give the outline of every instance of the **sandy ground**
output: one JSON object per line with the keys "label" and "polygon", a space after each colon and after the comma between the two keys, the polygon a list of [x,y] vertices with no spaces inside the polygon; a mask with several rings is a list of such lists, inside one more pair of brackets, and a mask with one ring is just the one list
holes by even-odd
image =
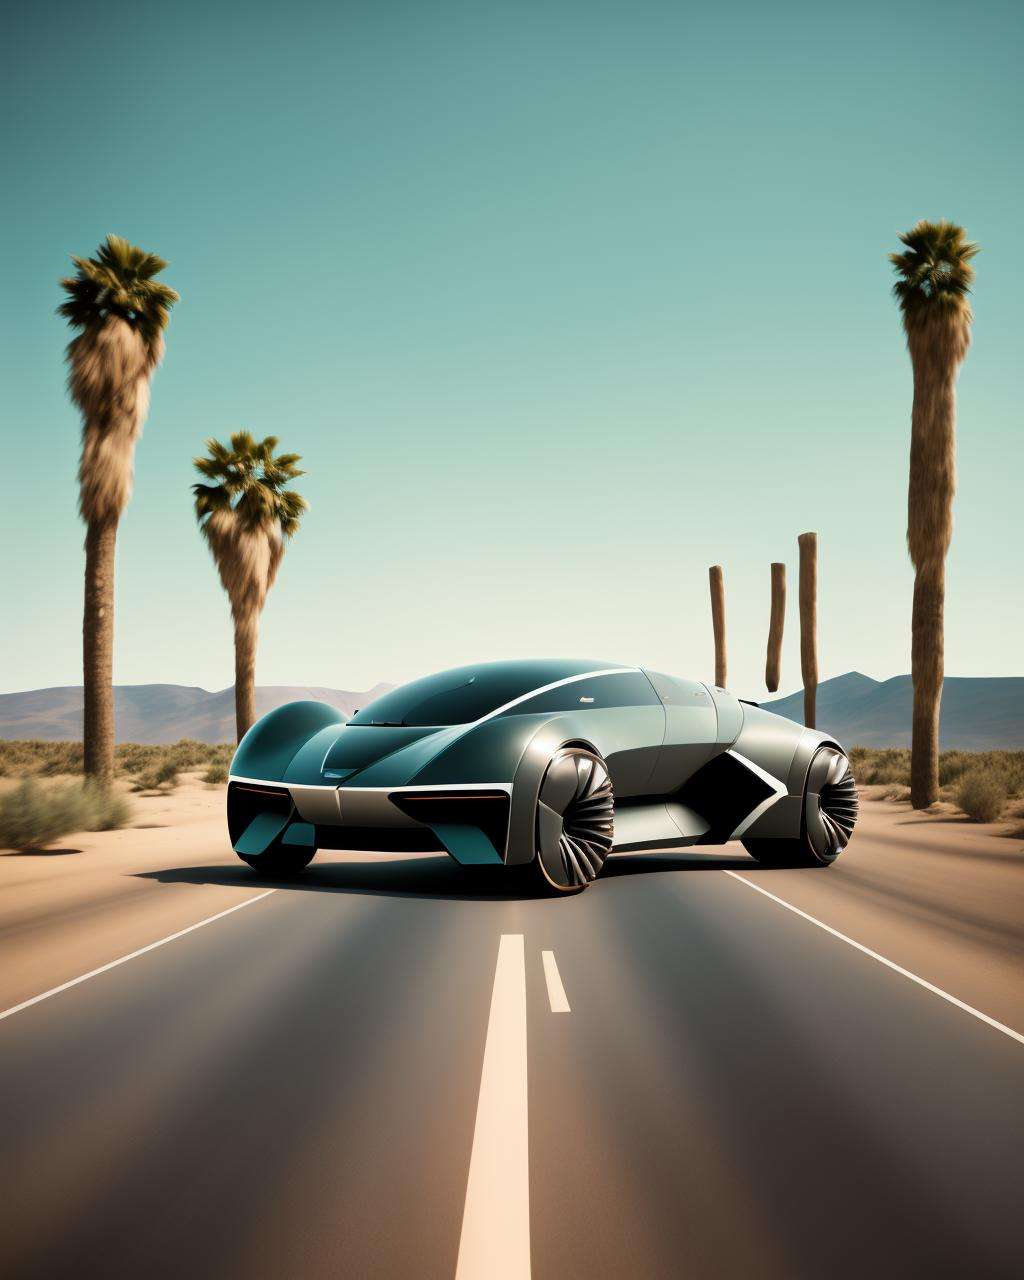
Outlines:
{"label": "sandy ground", "polygon": [[[636,873],[675,871],[680,875],[727,853],[733,866],[789,902],[1019,1030],[1024,1027],[1024,842],[1007,824],[975,825],[943,805],[934,813],[915,813],[907,804],[882,798],[885,788],[865,789],[861,818],[853,844],[828,871],[763,870],[751,861],[731,861],[743,851],[738,845],[702,852],[622,857]],[[132,825],[119,831],[73,835],[41,854],[0,853],[0,1010],[261,892],[261,882],[215,875],[214,868],[239,868],[228,842],[224,817],[225,790],[187,775],[172,794],[134,796]],[[333,866],[395,861],[395,855],[325,853],[314,864],[325,872]],[[209,868],[210,877],[155,880],[154,872]]]}

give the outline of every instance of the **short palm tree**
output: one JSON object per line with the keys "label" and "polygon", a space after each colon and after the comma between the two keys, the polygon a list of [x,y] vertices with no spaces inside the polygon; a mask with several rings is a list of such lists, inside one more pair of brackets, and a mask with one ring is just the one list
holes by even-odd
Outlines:
{"label": "short palm tree", "polygon": [[87,773],[107,786],[114,772],[113,625],[115,548],[118,523],[132,492],[135,447],[148,411],[151,377],[164,352],[164,330],[179,294],[154,278],[167,266],[164,260],[112,235],[100,246],[94,259],[73,257],[76,273],[60,282],[68,296],[57,310],[78,333],[67,348],[69,394],[82,414],[82,446],[79,470],[79,509],[86,526],[86,566],[83,628],[84,764]]}
{"label": "short palm tree", "polygon": [[210,482],[193,485],[196,518],[213,556],[223,586],[229,598],[234,625],[236,730],[239,741],[255,719],[255,665],[260,615],[282,559],[285,540],[296,532],[307,503],[297,492],[285,486],[305,472],[298,470],[299,454],[275,454],[278,438],[270,436],[258,442],[246,431],[232,434],[229,447],[212,438],[207,441],[208,455],[194,459],[194,466]]}
{"label": "short palm tree", "polygon": [[945,559],[952,535],[952,503],[955,487],[955,381],[970,344],[972,313],[967,296],[975,274],[971,262],[979,247],[967,240],[965,230],[952,222],[920,222],[900,237],[906,251],[889,255],[898,277],[893,289],[900,306],[914,378],[908,507],[908,550],[915,569],[912,626],[912,670],[914,697],[910,800],[915,808],[926,808],[938,799],[938,752],[940,707],[944,668],[944,623]]}

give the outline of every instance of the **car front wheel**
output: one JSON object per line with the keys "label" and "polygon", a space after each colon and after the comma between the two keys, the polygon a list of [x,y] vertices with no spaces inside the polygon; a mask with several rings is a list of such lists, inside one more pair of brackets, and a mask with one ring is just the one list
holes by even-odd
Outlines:
{"label": "car front wheel", "polygon": [[614,794],[607,766],[600,756],[583,748],[567,747],[556,752],[548,765],[538,793],[534,825],[535,857],[526,869],[534,887],[550,894],[578,893],[598,876],[612,847],[614,824]]}

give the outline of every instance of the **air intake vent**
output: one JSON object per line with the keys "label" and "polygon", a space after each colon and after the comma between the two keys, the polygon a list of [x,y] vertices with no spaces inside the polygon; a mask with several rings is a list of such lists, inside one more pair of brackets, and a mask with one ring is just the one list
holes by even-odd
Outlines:
{"label": "air intake vent", "polygon": [[234,781],[229,784],[227,802],[229,835],[233,846],[254,819],[261,814],[274,814],[286,818],[292,814],[293,808],[291,796],[288,789]]}

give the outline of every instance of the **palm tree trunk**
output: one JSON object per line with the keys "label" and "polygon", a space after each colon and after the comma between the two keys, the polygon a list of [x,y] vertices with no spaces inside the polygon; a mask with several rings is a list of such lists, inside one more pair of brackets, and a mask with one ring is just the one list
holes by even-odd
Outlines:
{"label": "palm tree trunk", "polygon": [[799,587],[801,670],[804,689],[804,718],[806,727],[816,728],[816,696],[818,680],[817,645],[817,533],[809,532],[798,536],[800,569],[799,574]]}
{"label": "palm tree trunk", "polygon": [[722,567],[717,565],[709,567],[709,579],[711,600],[715,655],[715,686],[725,689],[727,677],[724,578]]}
{"label": "palm tree trunk", "polygon": [[944,559],[927,561],[916,573],[913,601],[912,626],[912,675],[914,692],[911,767],[911,802],[914,809],[927,808],[938,800],[938,754],[940,709],[944,670]]}
{"label": "palm tree trunk", "polygon": [[117,521],[109,518],[88,523],[85,544],[86,557],[83,623],[83,670],[84,704],[83,728],[85,773],[103,786],[110,786],[114,775],[115,726],[112,679],[115,557]]}
{"label": "palm tree trunk", "polygon": [[258,636],[258,614],[256,610],[250,610],[234,618],[236,735],[239,742],[255,720],[255,667]]}
{"label": "palm tree trunk", "polygon": [[[911,763],[911,804],[916,809],[927,808],[938,799],[938,747],[940,708],[944,669],[944,616],[945,560],[952,534],[952,507],[955,488],[955,379],[959,360],[947,358],[959,339],[965,350],[966,338],[948,323],[939,330],[936,325],[916,336],[911,348],[914,372],[914,391],[908,500],[908,546],[915,569],[912,621],[912,675],[914,694]],[[936,343],[937,351],[928,345],[929,338]]]}
{"label": "palm tree trunk", "polygon": [[771,611],[766,666],[766,686],[769,692],[776,692],[779,687],[781,675],[781,653],[784,633],[786,590],[786,567],[784,563],[774,562],[771,565]]}

